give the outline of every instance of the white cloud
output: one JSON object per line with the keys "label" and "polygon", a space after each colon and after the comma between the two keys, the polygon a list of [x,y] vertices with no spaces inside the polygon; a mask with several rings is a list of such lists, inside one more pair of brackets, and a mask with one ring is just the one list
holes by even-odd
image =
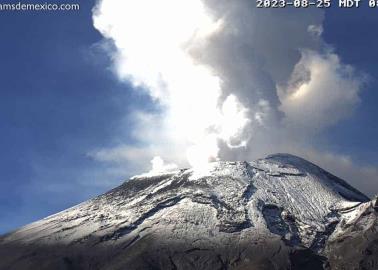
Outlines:
{"label": "white cloud", "polygon": [[338,56],[333,53],[327,53],[323,55],[317,52],[308,50],[303,50],[301,59],[296,65],[288,83],[284,86],[278,86],[278,93],[281,103],[280,109],[285,113],[286,119],[291,128],[292,125],[302,127],[309,129],[318,129],[335,123],[350,114],[359,102],[359,92],[361,88],[362,80],[356,76],[354,70],[351,66],[342,64]]}
{"label": "white cloud", "polygon": [[[94,25],[106,39],[114,42],[115,50],[111,53],[114,61],[114,68],[120,79],[130,81],[136,88],[145,90],[162,110],[158,113],[137,112],[130,116],[138,123],[131,133],[137,142],[134,146],[121,146],[110,149],[101,149],[92,153],[92,157],[104,161],[127,162],[145,170],[149,159],[156,170],[186,166],[188,161],[195,166],[219,159],[249,160],[275,152],[289,152],[309,157],[310,149],[317,149],[317,153],[327,152],[320,146],[312,143],[321,131],[351,114],[359,102],[359,95],[364,79],[357,75],[351,66],[343,64],[337,54],[331,51],[322,38],[324,13],[321,9],[308,9],[298,12],[293,9],[276,10],[256,9],[254,3],[248,0],[192,0],[188,1],[166,0],[153,1],[147,0],[100,0],[94,10]],[[332,165],[336,172],[348,171],[351,166]],[[343,164],[335,153],[334,164]],[[363,175],[362,170],[355,169]]]}
{"label": "white cloud", "polygon": [[160,156],[156,156],[151,160],[152,166],[152,170],[149,172],[153,174],[156,173],[160,173],[174,171],[178,169],[178,167],[176,164],[172,163],[165,163],[165,162]]}
{"label": "white cloud", "polygon": [[320,38],[323,32],[323,26],[321,25],[309,25],[308,28],[308,32],[313,35],[313,37],[317,39]]}
{"label": "white cloud", "polygon": [[[152,98],[165,108],[159,128],[153,129],[150,125],[142,127],[143,132],[136,130],[137,137],[147,144],[152,143],[154,148],[163,148],[162,141],[170,141],[169,147],[179,151],[182,156],[181,146],[185,144],[189,161],[197,161],[191,165],[197,164],[199,160],[207,161],[217,157],[217,140],[224,140],[229,145],[239,142],[243,144],[243,138],[236,138],[243,134],[243,130],[248,122],[246,110],[235,95],[230,95],[221,103],[221,79],[206,65],[191,57],[188,53],[192,46],[205,42],[207,38],[222,29],[222,19],[215,20],[210,16],[201,0],[179,2],[175,0],[147,1],[149,0],[133,1],[129,0],[125,1],[104,0],[99,2],[94,12],[94,26],[106,37],[113,40],[117,50],[113,55],[117,73],[122,80],[129,80],[136,86],[142,86],[148,91]],[[151,141],[146,141],[146,135],[151,137]],[[154,130],[154,139],[150,134]],[[213,147],[202,147],[209,144]],[[161,138],[159,142],[156,137]]]}

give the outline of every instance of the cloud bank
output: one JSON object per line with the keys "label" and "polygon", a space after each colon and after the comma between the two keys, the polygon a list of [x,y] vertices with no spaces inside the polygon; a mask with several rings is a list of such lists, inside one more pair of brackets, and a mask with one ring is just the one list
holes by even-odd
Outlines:
{"label": "cloud bank", "polygon": [[[378,174],[369,169],[355,167],[342,156],[330,153],[312,141],[326,128],[332,126],[351,114],[360,101],[359,95],[365,79],[350,66],[343,63],[335,51],[322,38],[324,13],[318,9],[297,10],[293,9],[256,9],[253,2],[245,0],[193,0],[189,1],[161,0],[157,1],[145,0],[134,1],[100,0],[93,10],[94,27],[103,35],[106,41],[114,43],[114,50],[110,52],[114,63],[113,68],[120,80],[131,82],[137,91],[145,91],[160,110],[154,113],[139,111],[133,116],[138,124],[132,133],[139,146],[121,145],[112,149],[97,149],[89,155],[101,161],[134,163],[137,168],[145,169],[151,159],[154,171],[174,169],[178,166],[200,166],[213,160],[250,160],[276,152],[288,152],[312,159],[322,165],[339,174],[349,170],[369,172],[370,176]],[[328,157],[329,163],[324,162],[321,156]]]}
{"label": "cloud bank", "polygon": [[313,51],[302,51],[301,58],[295,67],[286,86],[277,89],[281,104],[279,108],[284,114],[289,125],[298,125],[307,129],[316,128],[320,129],[336,123],[341,119],[349,115],[359,102],[359,93],[362,82],[361,78],[355,76],[353,68],[350,66],[341,64],[338,56],[333,53],[328,53],[321,55]]}

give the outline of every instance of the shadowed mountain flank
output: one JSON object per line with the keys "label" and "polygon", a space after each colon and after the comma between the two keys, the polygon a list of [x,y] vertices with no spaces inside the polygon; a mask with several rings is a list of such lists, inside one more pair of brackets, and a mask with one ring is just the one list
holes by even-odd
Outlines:
{"label": "shadowed mountain flank", "polygon": [[23,227],[0,238],[0,269],[184,269],[377,269],[377,201],[368,198],[342,180],[301,158],[285,154],[278,154],[251,162],[220,162],[210,163],[207,168],[179,170],[175,172],[157,175],[143,175],[134,177],[118,187],[100,196],[59,213]]}

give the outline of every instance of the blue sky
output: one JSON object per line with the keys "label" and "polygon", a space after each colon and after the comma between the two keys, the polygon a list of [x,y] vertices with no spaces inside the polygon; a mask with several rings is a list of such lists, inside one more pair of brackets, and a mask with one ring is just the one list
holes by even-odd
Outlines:
{"label": "blue sky", "polygon": [[[91,10],[95,1],[82,1],[80,11],[62,13],[0,12],[0,148],[0,233],[3,233],[71,206],[106,191],[122,182],[128,175],[127,170],[111,170],[111,165],[89,158],[88,153],[94,149],[110,147],[126,143],[131,144],[136,143],[131,135],[134,123],[128,116],[134,109],[154,110],[152,100],[140,91],[134,91],[128,83],[120,82],[110,68],[111,60],[101,47],[102,36],[93,27]],[[378,114],[378,68],[378,43],[376,10],[361,9],[345,10],[333,8],[326,12],[323,37],[326,42],[336,48],[338,54],[344,63],[353,65],[356,69],[369,75],[369,81],[361,93],[361,103],[350,117],[325,130],[322,139],[327,140],[330,150],[352,156],[357,163],[375,166],[378,162],[378,126],[376,118]]]}
{"label": "blue sky", "polygon": [[376,119],[378,115],[378,106],[376,105],[378,100],[378,70],[376,66],[378,61],[378,51],[374,49],[378,44],[378,38],[376,26],[378,22],[378,18],[376,15],[376,10],[364,6],[358,9],[351,9],[341,10],[337,8],[333,8],[327,11],[324,26],[324,38],[337,49],[338,53],[346,63],[353,65],[356,69],[365,72],[370,76],[369,82],[363,90],[361,94],[362,103],[351,117],[338,124],[326,133],[334,144],[335,149],[350,153],[360,162],[370,162],[377,165],[378,142],[376,139],[378,132],[378,123]]}
{"label": "blue sky", "polygon": [[[0,52],[1,58],[0,71],[1,77],[0,100],[0,143],[2,151],[0,157],[0,232],[4,232],[75,204],[115,186],[123,180],[120,176],[109,176],[102,172],[101,165],[88,158],[86,154],[91,148],[114,144],[114,134],[122,134],[122,139],[127,141],[127,133],[123,133],[118,126],[121,120],[127,127],[127,121],[124,117],[129,107],[146,105],[148,99],[129,89],[127,85],[119,83],[109,69],[109,59],[95,45],[102,38],[92,26],[91,9],[94,4],[91,0],[81,4],[81,12],[55,13],[0,13],[0,31],[1,35]],[[101,181],[101,175],[111,179]]]}

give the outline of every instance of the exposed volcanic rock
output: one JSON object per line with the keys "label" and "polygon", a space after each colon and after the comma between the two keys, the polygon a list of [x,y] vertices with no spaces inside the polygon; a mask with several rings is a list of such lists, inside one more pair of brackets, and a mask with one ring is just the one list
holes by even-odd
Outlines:
{"label": "exposed volcanic rock", "polygon": [[105,194],[59,213],[21,228],[0,238],[0,269],[202,269],[378,269],[377,200],[371,201],[364,195],[343,181],[309,162],[291,155],[278,154],[252,162],[218,162],[209,164],[208,168],[200,170],[188,169],[166,174],[137,176]]}

